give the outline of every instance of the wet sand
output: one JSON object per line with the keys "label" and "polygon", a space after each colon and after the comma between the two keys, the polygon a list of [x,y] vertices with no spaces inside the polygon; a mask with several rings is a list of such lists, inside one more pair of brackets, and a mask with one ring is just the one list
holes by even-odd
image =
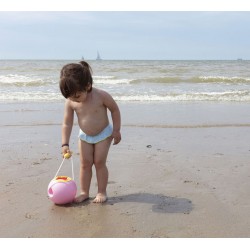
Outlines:
{"label": "wet sand", "polygon": [[[108,162],[109,173],[108,202],[101,205],[91,203],[97,191],[95,173],[93,177],[91,187],[91,199],[85,203],[60,206],[55,205],[47,198],[47,187],[61,163],[60,146],[61,126],[63,104],[56,103],[36,104],[1,104],[0,112],[1,116],[0,127],[1,143],[1,184],[0,237],[64,237],[68,237],[151,238],[162,237],[166,238],[221,237],[250,237],[250,176],[249,167],[250,145],[250,106],[246,104],[175,104],[171,103],[159,104],[128,104],[120,103],[122,114],[122,141],[119,145],[111,147]],[[74,126],[70,144],[74,154],[75,178],[79,185],[79,164],[77,144],[78,127]],[[70,175],[71,171],[69,162],[67,167],[63,167],[61,174]]]}

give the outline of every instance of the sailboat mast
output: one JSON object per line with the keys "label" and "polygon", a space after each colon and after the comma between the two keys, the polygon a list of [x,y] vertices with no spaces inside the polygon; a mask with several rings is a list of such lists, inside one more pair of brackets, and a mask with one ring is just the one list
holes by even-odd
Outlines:
{"label": "sailboat mast", "polygon": [[102,60],[100,56],[99,51],[97,51],[97,56],[96,60]]}

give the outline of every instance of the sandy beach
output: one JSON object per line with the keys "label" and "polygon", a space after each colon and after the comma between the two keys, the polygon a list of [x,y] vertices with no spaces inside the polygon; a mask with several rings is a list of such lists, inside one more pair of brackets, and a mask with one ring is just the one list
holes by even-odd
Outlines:
{"label": "sandy beach", "polygon": [[[129,104],[119,103],[122,115],[122,141],[119,145],[111,147],[108,162],[109,173],[108,202],[102,205],[91,203],[97,191],[95,173],[93,177],[91,187],[91,199],[85,203],[60,206],[55,205],[47,198],[47,187],[61,163],[61,122],[63,114],[63,103],[35,103],[1,104],[0,110],[1,118],[0,124],[1,148],[1,185],[0,237],[10,238],[33,237],[42,238],[46,237],[83,238],[101,237],[116,238],[191,238],[206,237],[235,238],[250,237],[250,174],[249,170],[250,144],[250,125],[249,104],[237,103],[178,103],[144,104],[135,102]],[[79,186],[79,164],[77,144],[78,128],[75,124],[71,138],[71,149],[74,153],[75,180]],[[70,175],[71,170],[70,166],[62,169],[62,174]]]}

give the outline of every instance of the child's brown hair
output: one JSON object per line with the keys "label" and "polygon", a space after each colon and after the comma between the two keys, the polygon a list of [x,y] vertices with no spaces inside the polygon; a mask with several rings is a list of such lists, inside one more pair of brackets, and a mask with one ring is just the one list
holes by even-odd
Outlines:
{"label": "child's brown hair", "polygon": [[[90,66],[87,62],[83,61],[82,61],[78,63],[71,63],[66,65],[61,69],[59,86],[62,94],[65,98],[72,97],[76,96],[77,92],[91,92],[92,88],[93,81],[92,76],[92,70]],[[88,91],[87,89],[90,84],[90,88]]]}

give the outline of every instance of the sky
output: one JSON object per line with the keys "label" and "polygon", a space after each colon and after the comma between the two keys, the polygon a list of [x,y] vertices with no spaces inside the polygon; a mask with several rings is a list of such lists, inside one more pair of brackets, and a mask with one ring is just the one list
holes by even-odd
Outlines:
{"label": "sky", "polygon": [[250,59],[250,11],[125,11],[0,11],[0,59],[79,59],[83,57],[87,60],[95,59],[99,50],[102,59],[113,60],[219,60]]}

